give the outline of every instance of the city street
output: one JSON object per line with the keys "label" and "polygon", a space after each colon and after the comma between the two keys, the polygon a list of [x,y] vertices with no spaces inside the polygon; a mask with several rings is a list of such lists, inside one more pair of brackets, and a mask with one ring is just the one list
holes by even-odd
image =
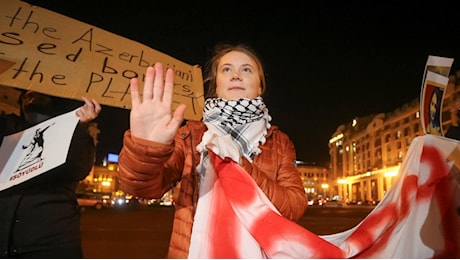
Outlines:
{"label": "city street", "polygon": [[[120,208],[106,208],[99,210],[89,208],[82,211],[82,238],[84,254],[84,258],[166,258],[174,213],[174,207],[150,206],[139,205],[139,206]],[[352,207],[334,208],[309,207],[302,218],[298,223],[318,235],[337,233],[348,229],[359,223],[372,209],[371,207],[359,206]]]}

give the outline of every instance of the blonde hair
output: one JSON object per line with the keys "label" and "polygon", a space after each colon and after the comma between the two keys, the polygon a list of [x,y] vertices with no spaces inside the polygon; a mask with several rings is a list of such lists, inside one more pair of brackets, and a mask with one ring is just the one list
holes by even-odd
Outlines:
{"label": "blonde hair", "polygon": [[230,44],[218,44],[214,50],[214,54],[207,64],[206,63],[204,82],[207,87],[207,91],[206,98],[213,98],[217,97],[216,89],[218,84],[216,82],[218,66],[221,59],[224,55],[232,51],[236,51],[241,52],[249,56],[256,63],[260,80],[261,95],[265,92],[266,86],[265,75],[262,63],[256,52],[250,47],[244,44],[238,44],[234,45]]}

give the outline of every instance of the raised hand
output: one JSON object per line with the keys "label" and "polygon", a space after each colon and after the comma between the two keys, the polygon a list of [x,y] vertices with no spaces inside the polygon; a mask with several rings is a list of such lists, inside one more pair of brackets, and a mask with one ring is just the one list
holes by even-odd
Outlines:
{"label": "raised hand", "polygon": [[91,99],[91,100],[85,97],[81,97],[85,103],[85,104],[76,111],[76,115],[79,117],[79,121],[83,123],[85,123],[89,122],[97,117],[101,111],[101,106],[95,99]]}
{"label": "raised hand", "polygon": [[184,104],[179,105],[173,113],[172,110],[172,102],[174,87],[174,74],[172,69],[166,70],[165,81],[163,74],[163,67],[161,63],[157,63],[152,67],[147,68],[143,92],[142,97],[139,92],[139,83],[137,78],[131,79],[131,89],[132,107],[130,115],[130,127],[132,136],[161,143],[169,143],[173,140],[175,135],[183,120],[185,108]]}

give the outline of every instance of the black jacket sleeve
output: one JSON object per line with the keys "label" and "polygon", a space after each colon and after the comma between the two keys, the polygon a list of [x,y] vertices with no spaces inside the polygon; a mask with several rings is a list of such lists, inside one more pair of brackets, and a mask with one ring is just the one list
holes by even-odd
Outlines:
{"label": "black jacket sleeve", "polygon": [[52,174],[56,174],[56,178],[60,180],[76,181],[80,181],[86,178],[86,177],[90,172],[95,162],[96,154],[96,148],[93,139],[88,132],[87,124],[79,123],[76,128],[71,141],[68,154],[66,160],[64,164],[52,170]]}

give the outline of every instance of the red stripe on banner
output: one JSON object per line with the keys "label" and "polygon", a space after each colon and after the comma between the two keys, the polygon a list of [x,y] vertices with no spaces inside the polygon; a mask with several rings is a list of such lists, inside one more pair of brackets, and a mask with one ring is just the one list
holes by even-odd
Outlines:
{"label": "red stripe on banner", "polygon": [[[430,209],[426,221],[427,225],[430,223],[441,223],[441,226],[436,228],[442,233],[439,236],[443,241],[444,248],[437,248],[433,246],[435,250],[434,258],[460,258],[460,215],[458,203],[460,199],[460,194],[454,194],[456,182],[454,175],[459,170],[455,167],[450,167],[441,153],[436,147],[425,145],[421,157],[421,162],[429,166],[430,171],[429,178],[421,188],[420,197],[428,199],[432,199]],[[424,225],[422,228],[421,233],[426,229],[427,233],[433,230],[433,227]],[[426,234],[423,238],[433,234]],[[425,241],[427,245],[431,241]]]}
{"label": "red stripe on banner", "polygon": [[268,211],[264,215],[260,215],[258,219],[252,225],[251,233],[271,258],[297,258],[298,256],[302,256],[302,258],[344,258],[345,254],[340,248],[325,240],[301,226],[283,217],[272,211]]}
{"label": "red stripe on banner", "polygon": [[231,193],[226,196],[231,196],[232,202],[236,205],[243,207],[246,207],[251,204],[256,200],[257,194],[256,190],[253,184],[247,181],[247,177],[252,179],[244,169],[242,173],[238,174],[243,168],[234,166],[238,165],[229,158],[222,159],[210,151],[210,155],[211,159],[214,163],[216,173],[221,181],[224,177],[228,180],[225,184],[230,188],[227,192]]}
{"label": "red stripe on banner", "polygon": [[240,228],[238,223],[238,219],[233,210],[228,202],[224,192],[220,187],[220,181],[216,181],[214,189],[214,196],[211,207],[210,207],[213,212],[212,215],[213,216],[211,226],[210,233],[212,244],[210,255],[210,258],[240,258],[239,251],[240,250],[234,242],[239,240]]}
{"label": "red stripe on banner", "polygon": [[[349,245],[355,249],[353,250],[360,253],[354,257],[361,258],[366,258],[384,250],[387,243],[390,238],[393,231],[400,219],[400,215],[396,203],[389,203],[379,211],[369,215],[361,224],[346,240]],[[375,237],[377,233],[380,237]]]}
{"label": "red stripe on banner", "polygon": [[417,256],[425,258],[460,258],[460,170],[443,153],[438,147],[424,144],[420,153],[414,152],[415,157],[407,159],[387,196],[361,223],[350,231],[326,236],[319,236],[280,215],[252,178],[240,165],[229,159],[222,159],[211,152],[209,153],[218,177],[215,201],[211,209],[215,216],[213,222],[213,241],[216,245],[213,249],[212,258],[240,258],[248,253],[259,249],[242,247],[241,233],[247,239],[249,232],[263,250],[261,257],[282,258],[389,258],[400,256]]}
{"label": "red stripe on banner", "polygon": [[256,189],[258,188],[254,181],[244,169],[231,160],[223,160],[211,152],[211,159],[214,163],[218,178],[227,197],[233,206],[243,208],[247,206],[257,204],[257,208],[262,210],[255,212],[250,224],[251,227],[250,232],[267,254],[271,257],[277,257],[287,258],[291,252],[295,257],[302,250],[301,254],[313,258],[342,258],[345,256],[341,249],[299,225],[287,219],[272,211],[257,195]]}
{"label": "red stripe on banner", "polygon": [[448,175],[449,171],[449,167],[446,162],[439,150],[435,147],[426,145],[423,149],[420,160],[421,163],[429,166],[425,168],[431,170],[425,175],[429,178],[422,184],[420,184],[419,191],[417,195],[417,200],[425,200],[429,199],[433,196],[434,190],[436,186],[438,181],[444,178]]}
{"label": "red stripe on banner", "polygon": [[[356,246],[359,253],[354,258],[372,258],[386,250],[387,250],[388,241],[392,238],[397,227],[403,222],[407,220],[411,207],[415,206],[415,198],[417,194],[418,177],[415,175],[408,175],[403,180],[401,191],[400,203],[394,202],[386,204],[381,210],[372,212],[362,223],[357,229],[347,240],[352,244],[356,244],[356,241],[360,241],[360,246]],[[369,233],[365,237],[363,233]],[[374,236],[378,234],[378,238]]]}

